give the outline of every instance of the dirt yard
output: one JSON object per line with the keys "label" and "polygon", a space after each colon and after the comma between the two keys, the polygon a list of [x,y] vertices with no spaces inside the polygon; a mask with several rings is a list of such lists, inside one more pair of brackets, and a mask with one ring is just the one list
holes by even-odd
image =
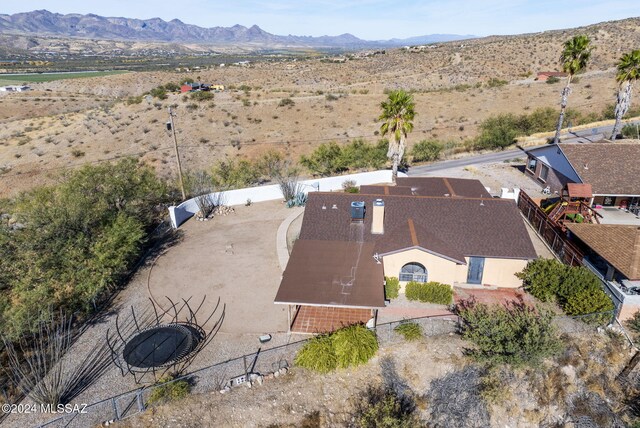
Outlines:
{"label": "dirt yard", "polygon": [[236,206],[234,213],[205,222],[192,219],[180,227],[184,237],[180,245],[171,248],[158,259],[149,277],[149,290],[154,299],[161,304],[166,304],[165,295],[174,301],[189,297],[198,302],[206,295],[212,306],[219,295],[226,306],[226,316],[221,329],[221,333],[254,334],[287,332],[287,319],[286,306],[272,304],[282,277],[276,253],[276,233],[280,224],[291,212],[279,200],[244,206]]}

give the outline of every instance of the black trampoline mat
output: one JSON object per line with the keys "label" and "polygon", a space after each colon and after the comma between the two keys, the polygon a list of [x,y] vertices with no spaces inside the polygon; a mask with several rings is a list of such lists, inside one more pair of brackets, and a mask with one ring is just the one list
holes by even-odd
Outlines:
{"label": "black trampoline mat", "polygon": [[179,359],[191,352],[197,343],[198,339],[190,328],[179,324],[171,324],[155,327],[141,332],[133,337],[125,346],[123,352],[124,359],[129,365],[141,368],[161,367]]}

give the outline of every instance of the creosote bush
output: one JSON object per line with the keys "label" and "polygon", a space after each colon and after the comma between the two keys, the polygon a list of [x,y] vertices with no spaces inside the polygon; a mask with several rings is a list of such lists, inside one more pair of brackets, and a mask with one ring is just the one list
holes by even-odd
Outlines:
{"label": "creosote bush", "polygon": [[371,359],[378,349],[376,334],[360,323],[342,328],[332,333],[318,336],[308,341],[295,357],[295,364],[308,369],[322,373],[326,373],[337,368],[346,368],[363,364]]}
{"label": "creosote bush", "polygon": [[444,148],[443,144],[438,141],[434,140],[423,140],[416,144],[415,144],[411,150],[411,153],[413,162],[425,162],[438,160],[442,151]]}
{"label": "creosote bush", "polygon": [[423,332],[422,328],[419,324],[412,322],[403,322],[394,328],[394,331],[402,335],[406,341],[412,341],[417,340],[422,337]]}
{"label": "creosote bush", "polygon": [[538,366],[543,360],[556,354],[562,349],[562,343],[555,328],[552,324],[553,314],[545,310],[530,307],[521,302],[509,302],[504,305],[492,305],[478,304],[472,300],[466,300],[456,305],[455,312],[460,316],[462,323],[462,334],[465,339],[473,343],[474,347],[466,351],[477,360],[497,364],[505,363],[516,366]]}
{"label": "creosote bush", "polygon": [[435,282],[421,283],[412,281],[407,283],[405,293],[408,300],[417,300],[422,302],[426,302],[446,305],[450,305],[453,301],[453,291],[452,287],[446,284]]}
{"label": "creosote bush", "polygon": [[409,396],[399,394],[391,388],[384,386],[370,386],[358,396],[355,399],[353,415],[354,426],[360,428],[410,428],[423,426],[416,412],[416,406],[413,399]]}

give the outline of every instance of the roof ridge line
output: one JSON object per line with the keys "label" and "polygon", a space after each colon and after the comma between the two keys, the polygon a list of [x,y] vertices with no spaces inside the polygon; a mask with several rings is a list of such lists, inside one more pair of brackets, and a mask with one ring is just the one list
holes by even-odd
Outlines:
{"label": "roof ridge line", "polygon": [[318,191],[314,192],[309,192],[309,194],[327,194],[343,196],[352,196],[354,197],[363,196],[382,197],[380,196],[391,197],[413,198],[434,199],[461,200],[479,200],[508,201],[512,201],[512,199],[502,198],[487,197],[483,197],[447,196],[436,196],[414,195],[386,195],[374,194],[356,193],[358,194],[336,192],[326,191]]}

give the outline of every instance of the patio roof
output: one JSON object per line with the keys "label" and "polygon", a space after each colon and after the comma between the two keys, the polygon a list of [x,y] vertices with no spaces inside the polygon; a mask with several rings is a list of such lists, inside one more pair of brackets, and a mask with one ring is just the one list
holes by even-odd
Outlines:
{"label": "patio roof", "polygon": [[593,196],[592,187],[590,184],[568,183],[567,188],[568,193],[570,198],[590,198]]}
{"label": "patio roof", "polygon": [[373,257],[375,242],[358,242],[307,240],[297,240],[294,246],[274,303],[285,304],[296,304],[343,307],[378,308],[384,307],[383,265],[377,263]]}
{"label": "patio roof", "polygon": [[567,225],[570,231],[583,242],[629,279],[634,280],[640,279],[640,227],[636,226],[623,225],[585,224],[572,223]]}

